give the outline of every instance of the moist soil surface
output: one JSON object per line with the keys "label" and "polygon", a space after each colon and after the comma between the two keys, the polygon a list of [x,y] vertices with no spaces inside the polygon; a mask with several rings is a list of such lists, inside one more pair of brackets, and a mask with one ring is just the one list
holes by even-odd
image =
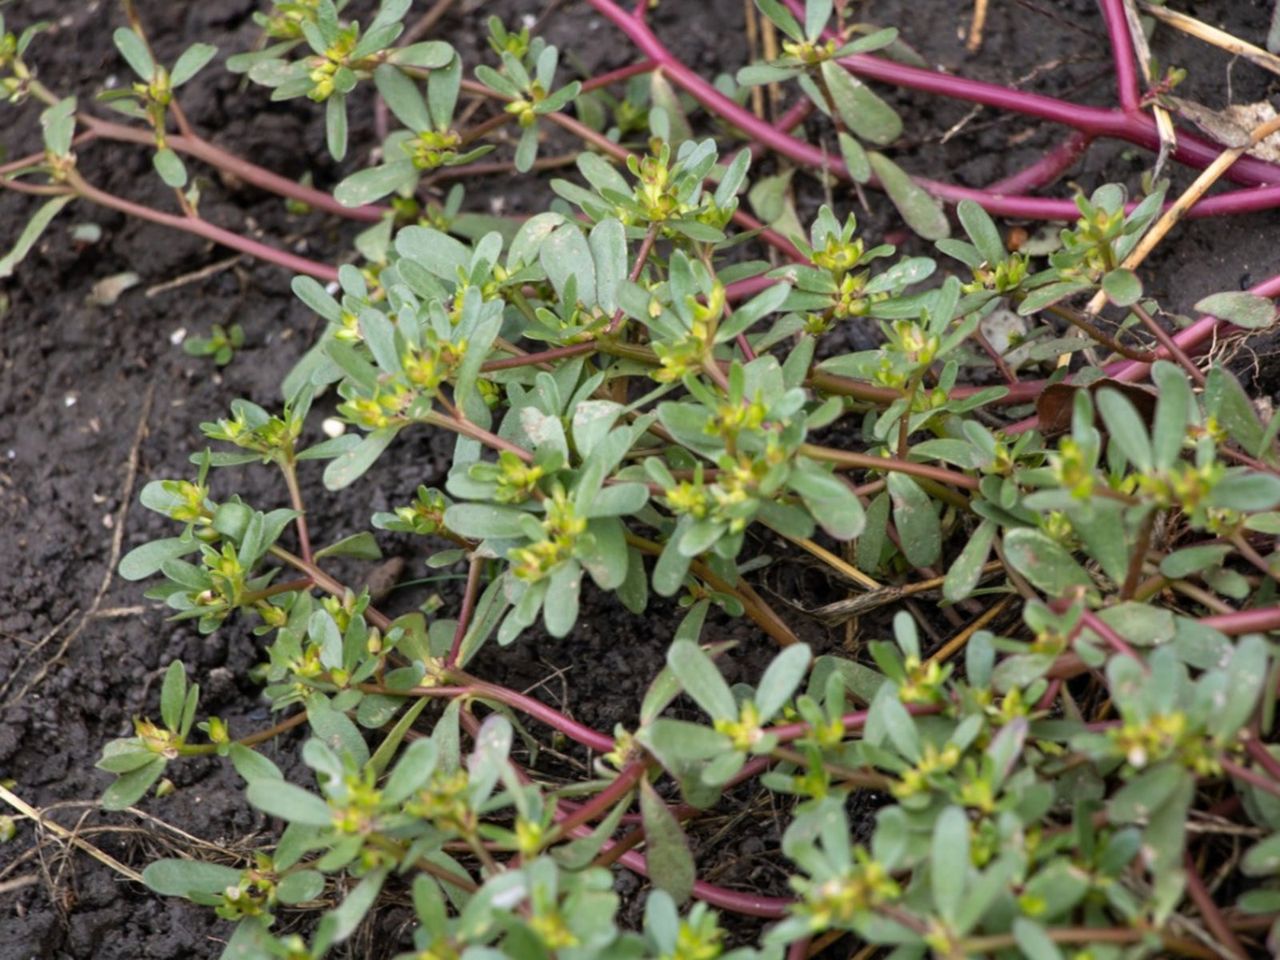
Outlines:
{"label": "moist soil surface", "polygon": [[[123,551],[174,531],[170,522],[137,506],[137,493],[150,479],[191,477],[188,455],[202,448],[199,424],[220,417],[238,396],[275,408],[280,378],[320,332],[320,321],[292,296],[286,271],[86,203],[66,210],[13,277],[0,283],[0,779],[51,822],[47,830],[19,818],[16,838],[0,848],[0,960],[217,956],[230,927],[204,908],[156,896],[66,841],[67,834],[135,871],[157,856],[188,854],[232,859],[271,841],[276,825],[246,804],[231,766],[203,758],[169,765],[174,792],[123,814],[102,814],[95,803],[110,779],[92,767],[107,739],[132,734],[131,717],[156,714],[163,670],[178,658],[202,688],[201,715],[221,715],[239,736],[273,722],[249,671],[261,658],[261,645],[247,624],[231,623],[209,636],[166,620],[162,608],[112,572]],[[1026,0],[994,4],[980,52],[968,54],[962,40],[969,13],[947,0],[866,5],[862,20],[894,26],[928,61],[954,72],[1105,106],[1113,96],[1105,33],[1091,0]],[[546,700],[601,731],[631,721],[682,612],[670,603],[633,617],[609,597],[592,595],[570,637],[559,641],[533,632],[508,649],[486,651],[475,671]],[[353,118],[353,153],[343,168],[327,160],[321,112],[306,100],[280,105],[215,68],[184,88],[181,101],[196,129],[220,145],[292,178],[310,173],[323,189],[367,159],[373,123]],[[904,91],[880,90],[904,115],[907,132],[893,154],[911,172],[981,186],[1012,172],[1058,141],[1061,131],[1035,121]],[[1191,223],[1166,242],[1143,274],[1149,292],[1172,310],[1186,312],[1206,293],[1245,287],[1274,272],[1275,215]],[[3,9],[12,29],[43,18],[54,24],[29,55],[47,86],[89,102],[104,82],[129,82],[109,37],[124,18],[114,3],[18,0]],[[318,467],[301,478],[315,536],[324,542],[365,529],[371,512],[408,502],[419,484],[442,486],[453,439],[424,430],[402,438],[367,477],[342,494],[323,490]],[[625,40],[581,3],[459,2],[433,33],[456,44],[469,67],[481,60],[486,16],[534,19],[574,66],[588,73],[624,66],[634,58]],[[720,884],[782,896],[787,881],[768,795],[745,788],[691,835],[704,877]],[[279,199],[200,169],[203,216],[317,259],[337,262],[349,255],[356,226],[324,215],[290,212]],[[705,77],[734,70],[748,59],[741,0],[667,1],[651,17],[659,35]],[[195,40],[215,43],[225,55],[254,45],[253,0],[210,0],[197,4],[139,0],[137,8],[164,63]],[[878,621],[867,617],[854,629],[824,627],[797,610],[842,598],[845,589],[798,560],[753,576],[799,634],[822,652],[877,635]],[[1181,95],[1213,107],[1264,99],[1270,91],[1266,74],[1163,30],[1155,43],[1159,60],[1191,69]],[[95,185],[165,210],[173,206],[144,149],[98,142],[80,151],[79,169]],[[512,215],[536,211],[550,194],[537,179],[505,176],[468,183],[466,210]],[[714,615],[707,636],[741,641],[727,659],[729,679],[754,680],[771,655],[770,641],[746,622]],[[1067,174],[1087,191],[1108,179],[1135,182],[1150,158],[1124,146],[1102,144]],[[333,955],[384,958],[408,947],[409,911],[392,906]],[[214,499],[236,492],[260,510],[288,503],[278,477],[264,466],[217,473]],[[1194,3],[1197,16],[1261,44],[1270,2]],[[232,322],[243,325],[247,343],[224,369],[182,352],[180,340]],[[40,148],[36,107],[4,108],[0,139],[9,160]],[[392,614],[414,609],[436,593],[446,613],[457,609],[459,583],[449,580],[397,588],[383,603]],[[885,198],[873,193],[859,215],[868,238],[907,237]],[[30,197],[0,191],[0,247],[8,248],[35,207]],[[1264,343],[1236,360],[1260,394],[1273,394],[1278,376]],[[426,545],[380,534],[384,553],[405,560],[404,582],[425,578]],[[538,762],[564,776],[582,775],[588,758],[552,748]],[[804,174],[794,181],[802,220],[824,199],[821,185]],[[293,776],[300,735],[287,735],[265,749]],[[617,880],[632,920],[646,884],[624,871]],[[137,274],[137,284],[113,299],[103,288],[126,270]],[[759,923],[726,918],[735,938],[752,939]],[[373,572],[355,565],[334,570],[356,586]],[[839,187],[830,198],[841,215],[858,201]],[[760,541],[757,553],[789,557],[780,543]],[[305,917],[283,913],[281,928],[305,930]],[[831,130],[814,121],[807,135],[834,143]],[[576,148],[556,139],[547,154]],[[780,169],[766,158],[755,175]]]}

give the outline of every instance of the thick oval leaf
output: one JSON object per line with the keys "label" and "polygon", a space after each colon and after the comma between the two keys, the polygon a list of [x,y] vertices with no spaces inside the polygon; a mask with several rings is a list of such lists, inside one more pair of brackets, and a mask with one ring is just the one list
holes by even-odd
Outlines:
{"label": "thick oval leaf", "polygon": [[340,490],[351,484],[368,470],[396,436],[399,427],[387,427],[372,432],[366,435],[357,446],[334,459],[327,466],[322,476],[326,488],[333,491]]}
{"label": "thick oval leaf", "polygon": [[448,65],[454,59],[454,48],[446,42],[437,40],[414,43],[393,51],[388,58],[389,62],[399,65],[434,70]]}
{"label": "thick oval leaf", "polygon": [[165,184],[173,189],[182,189],[187,183],[187,171],[182,161],[172,149],[167,147],[157,150],[153,156],[153,166]]}
{"label": "thick oval leaf", "polygon": [[1112,440],[1134,466],[1145,473],[1153,470],[1153,452],[1146,425],[1136,407],[1124,393],[1107,388],[1097,391],[1096,404]]}
{"label": "thick oval leaf", "polygon": [[931,498],[909,475],[894,472],[888,475],[887,483],[892,505],[893,520],[899,534],[903,552],[909,562],[916,567],[929,566],[935,563],[941,554],[941,526]]}
{"label": "thick oval leaf", "polygon": [[983,520],[968,541],[947,572],[943,587],[943,596],[947,601],[956,602],[969,596],[978,584],[983,567],[987,560],[996,532],[996,525],[991,520]]}
{"label": "thick oval leaf", "polygon": [[237,885],[242,871],[227,866],[194,860],[167,858],[152,862],[142,871],[143,882],[152,890],[165,896],[177,896],[190,898],[192,894],[216,895],[221,893],[228,887]]}
{"label": "thick oval leaf", "polygon": [[813,517],[829,534],[838,539],[847,540],[859,536],[865,527],[866,519],[864,510],[857,496],[844,480],[812,461],[798,457],[788,485],[799,495]]}
{"label": "thick oval leaf", "polygon": [[732,692],[709,656],[695,644],[685,639],[672,644],[667,653],[667,663],[685,691],[714,720],[737,720],[738,710]]}
{"label": "thick oval leaf", "polygon": [[569,560],[558,565],[551,574],[546,596],[543,602],[543,619],[548,632],[555,637],[565,637],[571,631],[578,617],[582,575],[582,566],[575,560]]}
{"label": "thick oval leaf", "polygon": [[808,671],[811,660],[811,652],[807,644],[799,643],[789,647],[775,657],[766,670],[757,689],[755,700],[760,716],[760,722],[767,722],[778,713],[792,697]]}
{"label": "thick oval leaf", "polygon": [[468,268],[471,255],[467,247],[458,240],[433,228],[413,225],[400,230],[395,239],[395,246],[398,253],[424,267],[436,276],[451,281],[456,281],[458,270]]}
{"label": "thick oval leaf", "polygon": [[170,79],[171,87],[176,88],[183,85],[208,64],[217,53],[217,47],[204,43],[194,43],[180,55],[171,72]]}
{"label": "thick oval leaf", "polygon": [[870,151],[868,157],[873,171],[910,228],[921,237],[931,240],[937,240],[950,236],[950,226],[945,212],[940,202],[923,189],[904,171],[888,158],[878,152]]}
{"label": "thick oval leaf", "polygon": [[645,851],[651,880],[655,886],[669,894],[676,903],[682,903],[690,896],[695,878],[695,866],[688,842],[679,822],[653,787],[647,778],[642,778],[640,795],[641,811],[645,837]]}
{"label": "thick oval leaf", "polygon": [[967,889],[970,871],[969,822],[963,809],[956,806],[949,806],[941,812],[935,824],[930,852],[930,879],[934,903],[940,915],[949,922],[954,922]]}
{"label": "thick oval leaf", "polygon": [[324,890],[325,882],[323,874],[314,870],[300,870],[283,876],[278,884],[276,892],[280,902],[287,905],[293,905],[317,899]]}
{"label": "thick oval leaf", "polygon": [[1102,288],[1111,302],[1119,306],[1128,306],[1137,302],[1142,297],[1142,283],[1134,272],[1126,268],[1118,268],[1107,273],[1102,280]]}
{"label": "thick oval leaf", "polygon": [[126,61],[141,80],[150,82],[155,71],[155,65],[144,41],[132,30],[121,26],[114,31],[113,38],[115,45]]}
{"label": "thick oval leaf", "polygon": [[521,518],[524,512],[510,508],[480,503],[453,504],[445,511],[444,520],[447,527],[460,535],[477,539],[495,538],[510,539],[522,536]]}
{"label": "thick oval leaf", "polygon": [[132,581],[144,579],[160,571],[167,561],[193,553],[199,545],[195,542],[177,538],[167,538],[146,543],[132,550],[120,561],[118,572],[124,579]]}
{"label": "thick oval leaf", "polygon": [[1005,245],[998,228],[987,212],[977,203],[967,198],[959,202],[956,209],[957,215],[965,231],[985,263],[993,265],[1003,261],[1006,256]]}
{"label": "thick oval leaf", "polygon": [[286,781],[275,781],[259,780],[249,784],[246,795],[250,803],[264,812],[289,822],[318,827],[329,827],[334,817],[325,801],[317,795]]}
{"label": "thick oval leaf", "polygon": [[107,810],[122,810],[132,805],[142,798],[164,771],[167,762],[161,756],[118,777],[105,791],[100,801],[103,808]]}
{"label": "thick oval leaf", "polygon": [[1039,530],[1024,527],[1010,530],[1004,535],[1003,546],[1007,561],[1036,588],[1053,598],[1063,597],[1074,587],[1093,588],[1093,582],[1086,572],[1064,548]]}
{"label": "thick oval leaf", "polygon": [[1271,299],[1240,291],[1228,291],[1209,296],[1196,303],[1196,309],[1228,321],[1236,326],[1248,329],[1261,329],[1271,326],[1276,317],[1276,305]]}
{"label": "thick oval leaf", "polygon": [[857,140],[844,132],[839,132],[838,139],[841,153],[850,176],[858,183],[866,183],[870,180],[872,173],[869,159],[865,150]]}
{"label": "thick oval leaf", "polygon": [[901,119],[895,111],[861,81],[848,72],[833,60],[825,60],[820,69],[823,80],[840,118],[853,134],[862,139],[882,146],[891,143],[901,134],[903,127]]}
{"label": "thick oval leaf", "polygon": [[76,197],[68,195],[56,197],[48,201],[40,207],[23,228],[10,252],[0,259],[0,280],[11,276],[15,268],[26,256],[52,220],[61,209]]}
{"label": "thick oval leaf", "polygon": [[1024,917],[1019,917],[1014,921],[1013,932],[1018,949],[1027,960],[1062,960],[1063,954],[1042,925]]}
{"label": "thick oval leaf", "polygon": [[341,181],[334,190],[334,197],[344,206],[355,207],[374,202],[414,182],[418,173],[412,162],[406,159],[361,170]]}

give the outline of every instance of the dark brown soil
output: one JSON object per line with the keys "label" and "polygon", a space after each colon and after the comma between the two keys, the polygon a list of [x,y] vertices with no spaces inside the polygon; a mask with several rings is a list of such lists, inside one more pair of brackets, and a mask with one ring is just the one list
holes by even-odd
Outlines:
{"label": "dark brown soil", "polygon": [[[233,623],[209,637],[167,622],[138,586],[109,575],[108,564],[134,545],[170,533],[167,522],[136,505],[137,492],[147,480],[189,475],[188,453],[200,447],[199,423],[220,416],[234,397],[275,405],[280,377],[317,334],[317,320],[291,295],[285,272],[244,259],[228,264],[228,251],[87,205],[66,212],[15,276],[0,287],[0,697],[0,782],[91,845],[138,870],[155,856],[195,848],[166,825],[240,854],[268,838],[271,824],[242,801],[239,778],[217,761],[172,764],[173,794],[141,803],[146,815],[101,815],[94,804],[109,779],[92,768],[105,740],[131,733],[131,717],[156,712],[160,675],[178,657],[203,688],[202,713],[222,715],[238,734],[269,724],[268,711],[248,674],[261,652],[249,629]],[[0,958],[216,957],[229,927],[204,909],[160,898],[21,819],[16,839],[0,849]],[[872,3],[863,18],[897,26],[927,58],[962,73],[1101,104],[1112,99],[1107,45],[1090,0],[1028,0],[995,4],[981,54],[968,56],[957,36],[969,15],[944,0]],[[480,666],[485,675],[553,702],[601,730],[631,720],[681,612],[660,605],[644,618],[627,615],[611,599],[592,596],[572,637],[558,642],[533,633],[506,651],[489,651]],[[220,144],[293,178],[309,169],[322,188],[341,175],[325,158],[322,121],[308,102],[278,105],[211,69],[184,90],[183,103],[194,125]],[[944,145],[939,139],[968,113],[968,106],[889,90],[910,131],[898,158],[911,171],[980,186],[1030,161],[1060,134],[1036,121],[979,111]],[[1209,292],[1246,286],[1274,272],[1275,214],[1189,225],[1145,272],[1150,291],[1177,311]],[[3,7],[10,24],[55,20],[33,54],[46,84],[89,100],[106,76],[125,77],[109,35],[123,21],[114,3],[18,0]],[[400,441],[374,472],[343,495],[324,492],[316,469],[303,477],[317,535],[328,540],[365,528],[370,511],[407,501],[418,484],[441,484],[452,440],[423,431]],[[318,215],[292,216],[278,199],[208,177],[201,208],[206,217],[324,260],[346,257],[355,227]],[[774,822],[748,792],[724,818],[694,833],[700,861],[720,884],[785,892]],[[682,4],[669,0],[652,17],[657,30],[705,76],[733,70],[746,59],[740,0]],[[162,59],[199,39],[233,52],[254,43],[253,0],[207,0],[198,4],[143,0],[137,4]],[[1162,33],[1160,60],[1192,69],[1185,95],[1213,106],[1260,99],[1270,92],[1263,73]],[[591,71],[630,63],[632,50],[580,3],[568,2],[547,18],[545,33]],[[102,187],[166,209],[170,205],[144,151],[99,143],[82,151],[80,170]],[[541,13],[536,1],[461,2],[436,30],[477,63],[487,14]],[[471,184],[466,208],[520,213],[543,203],[546,190],[534,181],[504,178]],[[225,370],[184,354],[174,340],[232,321],[243,324],[249,342]],[[1117,146],[1100,146],[1073,175],[1083,187],[1138,175],[1148,158]],[[1264,36],[1270,2],[1196,3],[1198,15],[1248,39]],[[285,493],[266,468],[246,468],[218,479],[215,495],[236,491],[260,509],[282,505]],[[752,679],[769,656],[768,642],[746,623],[719,617],[711,632],[742,641],[729,669]],[[345,948],[344,956],[385,957],[403,948],[404,914],[391,912]],[[805,572],[758,585],[808,604],[839,598],[840,585]],[[37,149],[36,109],[3,111],[3,146],[11,158]],[[28,197],[0,192],[0,247],[8,247],[35,206]],[[85,303],[93,284],[130,269],[142,279],[110,308]],[[873,195],[864,228],[872,238],[899,227],[884,199]],[[795,629],[823,650],[843,641],[783,606]],[[409,559],[409,577],[424,577],[420,547],[386,537],[384,549]],[[67,232],[69,223],[97,223],[102,239],[78,247]],[[415,607],[427,596],[417,587],[392,594],[391,609]],[[816,184],[798,178],[804,208],[821,200]],[[456,606],[456,583],[433,584],[449,611]],[[1256,379],[1271,393],[1278,375],[1263,363]],[[618,886],[628,895],[644,889],[638,878],[622,876]],[[288,738],[272,750],[285,763],[297,741]],[[369,124],[355,124],[354,142],[369,143]],[[740,813],[751,828],[719,829]]]}

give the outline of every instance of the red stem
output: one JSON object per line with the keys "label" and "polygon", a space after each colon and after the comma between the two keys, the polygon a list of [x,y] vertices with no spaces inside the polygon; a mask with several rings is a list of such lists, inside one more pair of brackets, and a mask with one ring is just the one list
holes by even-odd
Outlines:
{"label": "red stem", "polygon": [[[1116,653],[1133,659],[1142,666],[1144,672],[1149,672],[1149,668],[1146,663],[1122,637],[1111,627],[1091,611],[1085,610],[1082,615],[1080,625],[1089,629],[1096,633],[1113,648]],[[1060,606],[1056,603],[1055,608]]]}
{"label": "red stem", "polygon": [[1133,51],[1132,42],[1122,0],[1099,0],[1102,15],[1106,25],[1116,77],[1117,94],[1122,109],[1132,114],[1141,108],[1141,97]]}
{"label": "red stem", "polygon": [[1089,134],[1076,130],[1056,147],[1043,155],[1039,160],[1011,175],[988,185],[987,190],[994,194],[1017,194],[1041,188],[1053,182],[1075,163],[1085,152],[1093,139]]}
{"label": "red stem", "polygon": [[[224,150],[201,138],[177,134],[166,136],[167,145],[177,152],[194,157],[233,175],[244,181],[276,194],[298,200],[316,209],[333,215],[365,222],[378,222],[390,208],[371,205],[347,207],[337,202],[330,194],[294,181],[254,164]],[[151,132],[104,120],[81,112],[76,119],[99,137],[112,140],[154,146],[154,136]]]}
{"label": "red stem", "polygon": [[612,782],[591,800],[579,806],[576,811],[560,820],[558,824],[558,833],[565,834],[604,816],[617,803],[630,793],[646,774],[649,765],[643,760],[634,760],[629,762]]}
{"label": "red stem", "polygon": [[1250,784],[1275,796],[1280,797],[1280,783],[1263,776],[1251,769],[1243,766],[1225,757],[1220,757],[1219,761],[1224,771],[1234,777]]}
{"label": "red stem", "polygon": [[584,93],[629,79],[633,76],[654,71],[658,66],[657,62],[652,60],[645,60],[590,78],[582,83],[581,92]]}
{"label": "red stem", "polygon": [[531,717],[563,733],[579,743],[598,753],[606,753],[614,750],[614,739],[568,717],[551,707],[532,697],[498,685],[476,680],[463,689],[471,695],[495,700],[517,709]]}
{"label": "red stem", "polygon": [[90,201],[135,217],[200,236],[222,245],[291,270],[328,282],[337,280],[338,272],[334,267],[275,248],[214,225],[205,220],[165,213],[114,195],[93,186],[74,174],[70,182],[78,194]]}
{"label": "red stem", "polygon": [[[766,728],[766,732],[777,737],[781,744],[798,739],[811,731],[811,725],[803,721]],[[842,720],[846,732],[860,730],[865,724],[869,715],[870,710],[862,710],[843,715]],[[932,705],[906,704],[905,709],[914,716],[928,715],[938,713],[942,706]]]}
{"label": "red stem", "polygon": [[1266,746],[1258,737],[1255,724],[1254,732],[1245,744],[1247,752],[1262,766],[1273,779],[1280,783],[1280,760],[1273,756]]}
{"label": "red stem", "polygon": [[[842,65],[861,76],[1061,122],[1090,135],[1119,137],[1151,149],[1159,148],[1159,136],[1153,119],[1145,115],[1088,107],[895,63],[865,54],[840,60]],[[842,161],[820,149],[792,137],[736,104],[672,55],[647,26],[620,9],[612,0],[588,0],[592,7],[622,30],[646,57],[659,63],[666,74],[707,108],[742,130],[746,135],[797,162],[849,179]],[[1076,219],[1079,214],[1073,201],[1020,196],[1001,196],[917,177],[915,182],[934,195],[952,202],[970,198],[996,214],[1037,219]],[[1242,183],[1280,183],[1280,169],[1255,158],[1243,157],[1226,175]],[[1173,155],[1181,162],[1202,166],[1214,161],[1222,149],[1184,132]],[[1280,200],[1280,194],[1251,197],[1250,210]]]}
{"label": "red stem", "polygon": [[445,661],[445,668],[450,669],[456,665],[461,649],[473,616],[477,596],[479,589],[480,576],[484,563],[483,558],[474,554],[470,559],[463,601],[451,648]]}

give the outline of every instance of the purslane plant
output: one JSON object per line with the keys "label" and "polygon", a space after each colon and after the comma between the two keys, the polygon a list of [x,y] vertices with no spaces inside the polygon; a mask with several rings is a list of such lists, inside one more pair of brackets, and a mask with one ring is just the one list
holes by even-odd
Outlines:
{"label": "purslane plant", "polygon": [[[306,269],[293,289],[327,323],[323,337],[283,382],[280,414],[241,399],[203,431],[219,447],[193,454],[194,478],[152,481],[141,502],[181,528],[126,555],[119,572],[131,579],[163,578],[148,593],[206,632],[248,622],[265,639],[260,678],[281,722],[250,734],[199,713],[199,690],[175,662],[161,687],[160,724],[145,719],[103,751],[109,809],[135,804],[183,756],[219,754],[247,781],[247,802],[288,824],[276,845],[241,867],[164,859],[143,874],[152,889],[205,903],[236,924],[225,955],[319,957],[350,936],[388,888],[408,889],[418,923],[408,957],[783,957],[849,935],[901,957],[1247,955],[1241,938],[1279,937],[1280,760],[1271,748],[1277,666],[1268,633],[1280,628],[1274,537],[1280,532],[1279,416],[1264,420],[1224,366],[1193,363],[1126,261],[1161,210],[1164,187],[1132,201],[1114,184],[1072,201],[1073,219],[1046,260],[1011,250],[979,202],[959,203],[960,241],[927,193],[876,150],[897,136],[882,101],[838,69],[839,59],[892,42],[892,31],[828,41],[828,24],[843,32],[844,5],[809,0],[798,19],[779,1],[757,3],[789,38],[782,59],[749,68],[743,81],[794,80],[836,127],[850,175],[879,179],[914,229],[937,242],[941,260],[866,244],[853,217],[823,206],[785,266],[731,257],[751,153],[723,157],[715,140],[659,141],[619,169],[594,152],[577,159],[580,180],[554,180],[558,205],[511,227],[460,238],[403,203],[362,240],[367,266],[338,269],[328,290]],[[517,124],[516,167],[532,166],[539,128],[582,92],[576,81],[552,91],[559,53],[539,39],[492,28],[498,63],[475,74],[502,105],[488,129],[454,129],[463,64],[441,39],[396,46],[410,3],[386,2],[364,30],[324,0],[277,4],[260,20],[274,45],[233,63],[274,94],[325,101],[331,150],[344,151],[348,93],[369,79],[405,130],[389,134],[380,162],[343,180],[336,198],[355,208],[393,193],[409,200],[423,171],[472,162],[492,128]],[[565,637],[577,622],[585,578],[635,613],[668,596],[688,609],[631,725],[605,732],[468,671],[478,651],[539,629]],[[430,538],[433,568],[456,567],[467,583],[455,618],[429,609],[392,619],[323,569],[328,556],[379,557],[370,532],[315,547],[324,512],[302,502],[297,472],[320,460],[330,490],[361,482],[406,431],[446,430],[457,436],[446,484],[371,520],[373,527]],[[957,633],[928,645],[905,611],[861,659],[814,652],[751,586],[751,539],[774,532],[861,584],[855,612],[936,590]],[[781,850],[794,869],[786,893],[726,889],[702,880],[685,828],[743,781],[758,780],[786,814]],[[116,42],[146,88],[124,98],[149,126],[159,174],[179,189],[165,98],[207,55],[197,48],[166,74],[133,31]],[[712,604],[749,618],[781,648],[753,687],[724,680],[705,622]],[[512,753],[525,720],[548,727],[591,759],[593,779],[554,790]],[[1203,825],[1224,809],[1247,820],[1251,845],[1231,874],[1240,904],[1217,904],[1205,888]],[[51,214],[86,188],[74,167],[75,103],[58,99],[44,113]],[[264,512],[236,497],[213,501],[207,472],[258,461],[278,468],[292,507]],[[313,732],[301,752],[314,782],[293,784],[254,746],[303,723]],[[641,930],[623,929],[608,867],[617,863],[652,880]],[[1271,301],[1232,291],[1198,304],[1244,330],[1274,323]],[[876,327],[880,349],[817,358],[823,338],[846,323]],[[311,446],[301,444],[313,403],[327,392],[349,432]],[[773,919],[757,944],[732,949],[712,908]],[[277,912],[333,899],[308,937],[272,933]],[[983,332],[997,310],[1029,318],[1021,340],[996,350]],[[667,67],[643,16],[592,1]],[[865,790],[881,797],[871,828],[854,833],[847,805]],[[1113,366],[1053,367],[1085,346],[1123,357]],[[1116,322],[1074,306],[1100,291]],[[683,66],[671,80],[713,104]],[[677,127],[659,106],[650,133]],[[1125,383],[1149,369],[1154,392]],[[814,539],[848,542],[846,560]],[[12,43],[20,65],[31,33]]]}

